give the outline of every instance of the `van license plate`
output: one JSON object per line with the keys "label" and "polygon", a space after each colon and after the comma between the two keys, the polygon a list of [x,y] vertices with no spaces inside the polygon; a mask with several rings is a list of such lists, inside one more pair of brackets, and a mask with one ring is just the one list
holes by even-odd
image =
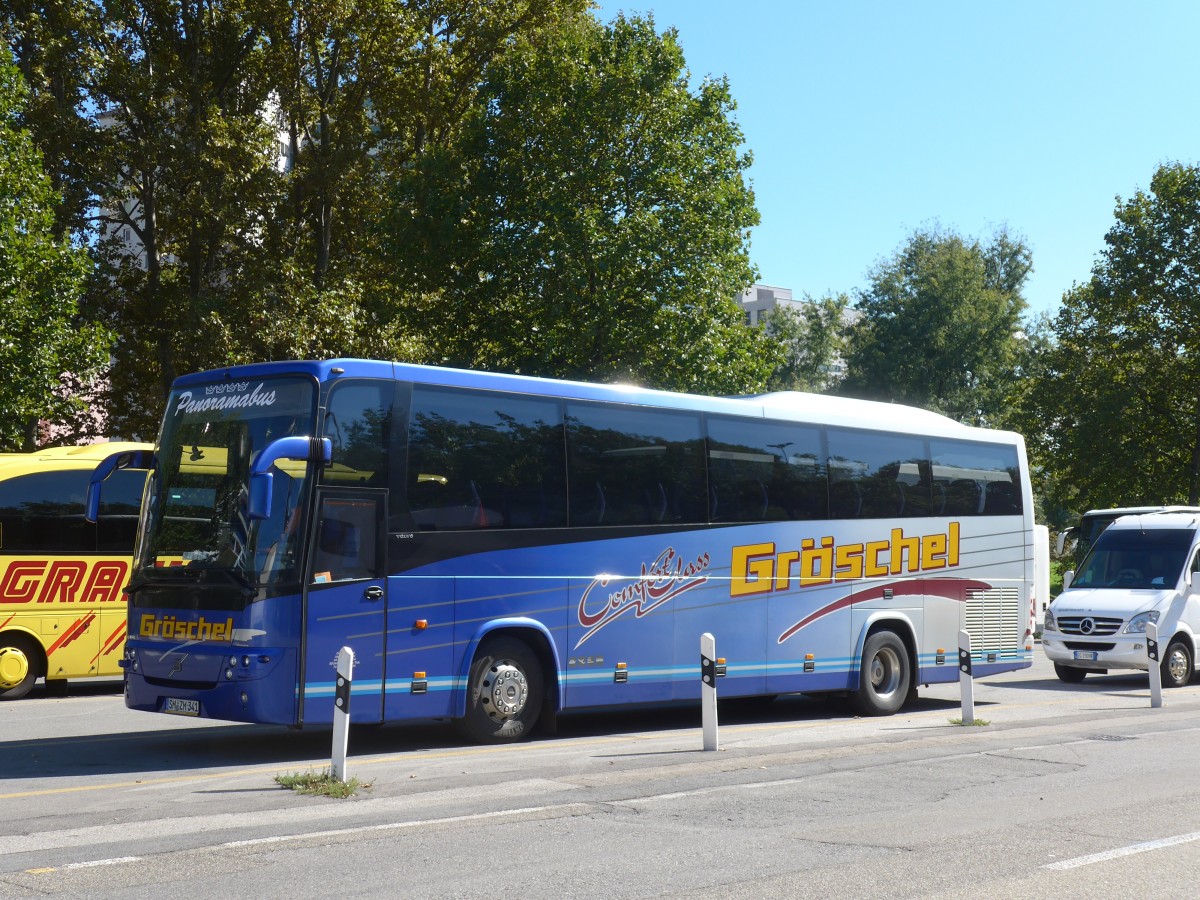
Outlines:
{"label": "van license plate", "polygon": [[200,712],[200,705],[198,700],[191,699],[173,698],[167,697],[164,701],[163,711],[172,714],[194,716],[198,716]]}
{"label": "van license plate", "polygon": [[1098,657],[1098,651],[1074,651],[1074,660],[1091,661],[1097,661]]}

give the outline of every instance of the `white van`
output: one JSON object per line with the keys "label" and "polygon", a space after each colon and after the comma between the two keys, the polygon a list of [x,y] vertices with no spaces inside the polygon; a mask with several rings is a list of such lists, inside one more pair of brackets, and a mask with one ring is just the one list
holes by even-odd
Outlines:
{"label": "white van", "polygon": [[1099,536],[1076,574],[1067,572],[1064,591],[1052,602],[1045,616],[1042,645],[1061,681],[1080,683],[1088,673],[1104,673],[1111,669],[1148,669],[1146,626],[1150,621],[1157,623],[1163,686],[1184,686],[1191,680],[1197,658],[1196,641],[1200,626],[1200,511],[1182,512],[1171,511],[1120,517]]}

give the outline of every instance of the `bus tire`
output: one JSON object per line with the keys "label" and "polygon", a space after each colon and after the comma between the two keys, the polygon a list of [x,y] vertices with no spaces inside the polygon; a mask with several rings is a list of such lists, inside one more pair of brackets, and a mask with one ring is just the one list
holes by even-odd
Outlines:
{"label": "bus tire", "polygon": [[31,640],[19,634],[0,638],[0,701],[20,699],[28,695],[40,674],[41,662],[38,649]]}
{"label": "bus tire", "polygon": [[1189,642],[1177,638],[1171,641],[1161,661],[1162,686],[1173,688],[1186,686],[1192,678],[1194,663],[1193,655]]}
{"label": "bus tire", "polygon": [[879,716],[893,714],[901,708],[908,696],[912,678],[912,670],[907,649],[902,639],[892,630],[880,630],[869,635],[865,643],[862,656],[859,687],[850,697],[855,711],[864,716]]}
{"label": "bus tire", "polygon": [[471,665],[465,716],[455,722],[456,729],[464,737],[473,742],[495,744],[515,742],[529,737],[539,717],[544,695],[543,673],[536,655],[525,642],[511,637],[502,636],[482,642]]}
{"label": "bus tire", "polygon": [[1088,670],[1080,668],[1055,663],[1054,668],[1056,675],[1062,682],[1072,684],[1077,684],[1082,682],[1088,673]]}

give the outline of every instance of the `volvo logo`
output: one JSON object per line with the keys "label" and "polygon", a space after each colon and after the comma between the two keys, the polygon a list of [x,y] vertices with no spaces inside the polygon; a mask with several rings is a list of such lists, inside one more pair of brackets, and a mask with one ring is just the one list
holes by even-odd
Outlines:
{"label": "volvo logo", "polygon": [[1093,618],[1089,617],[1085,617],[1080,621],[1079,628],[1080,635],[1089,635],[1093,633],[1095,629],[1095,622]]}

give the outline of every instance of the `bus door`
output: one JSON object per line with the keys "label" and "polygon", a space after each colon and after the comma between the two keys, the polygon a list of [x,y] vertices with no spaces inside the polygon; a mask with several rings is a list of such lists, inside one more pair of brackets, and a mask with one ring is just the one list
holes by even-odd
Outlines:
{"label": "bus door", "polygon": [[349,646],[355,657],[350,713],[352,723],[381,722],[386,636],[387,583],[386,574],[386,528],[387,490],[320,486],[317,491],[304,601],[304,669],[302,674],[301,719],[307,725],[332,721],[338,650]]}

